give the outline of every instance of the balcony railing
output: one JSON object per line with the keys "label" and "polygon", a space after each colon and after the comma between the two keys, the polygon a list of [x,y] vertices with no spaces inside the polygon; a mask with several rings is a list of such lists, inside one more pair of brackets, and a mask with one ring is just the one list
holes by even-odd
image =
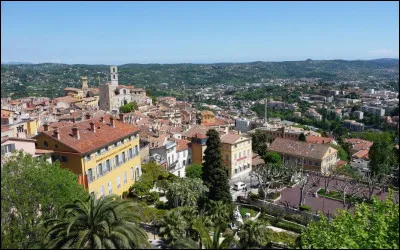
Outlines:
{"label": "balcony railing", "polygon": [[167,170],[170,171],[171,170],[178,169],[177,166],[178,160],[177,160],[173,162],[168,164],[167,166]]}

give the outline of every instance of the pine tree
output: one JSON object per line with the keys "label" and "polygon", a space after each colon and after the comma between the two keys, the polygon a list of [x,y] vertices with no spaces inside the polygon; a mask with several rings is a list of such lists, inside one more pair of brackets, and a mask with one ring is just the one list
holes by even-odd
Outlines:
{"label": "pine tree", "polygon": [[211,128],[206,134],[208,138],[206,143],[207,147],[204,153],[205,153],[204,159],[202,179],[204,183],[209,189],[208,198],[216,201],[220,200],[227,203],[232,203],[232,197],[230,193],[230,189],[228,179],[223,164],[220,147],[220,140],[219,135],[217,131]]}

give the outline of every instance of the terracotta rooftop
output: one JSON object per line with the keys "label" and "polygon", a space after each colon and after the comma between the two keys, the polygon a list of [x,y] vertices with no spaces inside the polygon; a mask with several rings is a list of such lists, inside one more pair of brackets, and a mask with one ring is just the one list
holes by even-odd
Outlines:
{"label": "terracotta rooftop", "polygon": [[369,155],[369,150],[365,149],[361,150],[351,156],[357,159],[364,159],[368,160],[369,158],[368,153]]}
{"label": "terracotta rooftop", "polygon": [[[69,123],[68,125],[64,125],[57,123],[52,124],[52,127],[56,126],[58,127],[60,139],[55,138],[53,135],[53,129],[49,129],[49,131],[43,131],[38,134],[34,138],[44,135],[52,137],[54,139],[59,141],[69,147],[82,154],[96,150],[101,147],[117,141],[125,137],[139,133],[139,128],[135,126],[125,123],[123,123],[114,118],[115,127],[110,127],[110,115],[106,115],[104,118],[104,122],[100,122],[100,118],[94,118],[76,123]],[[73,126],[77,127],[79,132],[80,138],[78,139],[72,136],[72,131]],[[96,128],[96,132],[92,132],[90,128],[90,122],[93,122]]]}
{"label": "terracotta rooftop", "polygon": [[323,137],[308,135],[306,138],[306,142],[311,143],[322,144],[331,143],[335,140],[332,138],[327,137]]}
{"label": "terracotta rooftop", "polygon": [[178,139],[176,139],[177,147],[176,152],[179,152],[184,150],[188,150],[190,142],[186,140]]}
{"label": "terracotta rooftop", "polygon": [[365,140],[358,138],[349,138],[351,139],[347,139],[344,141],[353,145],[352,150],[358,151],[364,149],[369,149],[373,144],[373,142]]}
{"label": "terracotta rooftop", "polygon": [[221,136],[221,141],[222,143],[233,144],[241,138],[248,139],[250,139],[242,135],[236,133],[234,134],[226,134]]}
{"label": "terracotta rooftop", "polygon": [[66,96],[62,97],[55,98],[52,100],[56,102],[60,102],[73,103],[81,101],[73,97],[69,96]]}
{"label": "terracotta rooftop", "polygon": [[201,113],[202,117],[204,115],[214,115],[214,113],[212,111],[208,110],[205,110],[201,111]]}
{"label": "terracotta rooftop", "polygon": [[268,151],[272,151],[284,154],[297,156],[321,160],[322,158],[327,152],[330,148],[333,151],[338,151],[326,144],[315,144],[299,141],[289,140],[291,139],[276,138],[273,142],[268,149]]}

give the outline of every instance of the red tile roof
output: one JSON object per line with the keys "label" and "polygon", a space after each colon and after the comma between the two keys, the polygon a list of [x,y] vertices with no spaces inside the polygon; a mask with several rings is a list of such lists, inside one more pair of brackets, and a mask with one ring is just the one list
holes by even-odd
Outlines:
{"label": "red tile roof", "polygon": [[[38,134],[34,138],[44,135],[49,136],[82,154],[93,151],[124,138],[130,135],[136,134],[140,131],[138,127],[125,123],[120,122],[116,119],[114,119],[115,128],[110,126],[110,115],[106,115],[104,118],[104,123],[100,122],[100,118],[93,118],[77,123],[73,123],[63,126],[59,123],[52,124],[52,127],[56,126],[58,127],[60,139],[55,138],[53,135],[53,130],[43,131]],[[72,135],[72,128],[74,125],[78,128],[80,139],[74,138]],[[90,122],[93,122],[96,128],[96,132],[95,133],[90,130]]]}
{"label": "red tile roof", "polygon": [[280,138],[276,138],[267,150],[276,152],[284,154],[294,155],[299,157],[303,157],[321,160],[330,148],[333,152],[338,150],[332,148],[326,144],[314,144],[300,141],[296,141],[288,139]]}
{"label": "red tile roof", "polygon": [[185,151],[183,150],[188,150],[190,142],[186,140],[180,139],[175,139],[176,143],[177,143],[177,147],[176,152]]}
{"label": "red tile roof", "polygon": [[320,144],[332,143],[334,140],[333,138],[323,137],[308,135],[306,138],[306,142]]}

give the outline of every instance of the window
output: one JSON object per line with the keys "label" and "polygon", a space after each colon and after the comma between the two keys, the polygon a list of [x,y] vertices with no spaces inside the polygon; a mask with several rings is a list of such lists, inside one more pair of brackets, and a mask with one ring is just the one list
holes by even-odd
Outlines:
{"label": "window", "polygon": [[135,146],[136,154],[139,154],[139,149],[137,145]]}
{"label": "window", "polygon": [[101,197],[104,197],[104,185],[102,185],[100,189],[100,193]]}
{"label": "window", "polygon": [[114,158],[114,169],[118,167],[119,165],[118,158],[117,154]]}
{"label": "window", "polygon": [[58,145],[56,143],[55,146],[56,150],[58,147]]}
{"label": "window", "polygon": [[97,169],[97,176],[98,178],[103,175],[101,165],[102,164],[97,165],[96,169],[97,167],[96,171]]}
{"label": "window", "polygon": [[126,160],[126,156],[125,152],[122,152],[122,162],[125,162]]}
{"label": "window", "polygon": [[129,150],[129,154],[128,154],[130,159],[133,158],[133,152],[132,148],[130,149]]}
{"label": "window", "polygon": [[125,170],[124,172],[124,184],[128,183],[127,182],[127,175]]}
{"label": "window", "polygon": [[103,175],[107,173],[108,171],[107,165],[106,162],[102,162],[104,163],[101,163],[102,173]]}
{"label": "window", "polygon": [[110,160],[108,160],[110,159],[106,160],[106,166],[107,172],[112,170],[111,167]]}
{"label": "window", "polygon": [[1,154],[3,155],[7,153],[11,153],[15,151],[15,144],[9,144],[1,146]]}
{"label": "window", "polygon": [[94,174],[92,170],[93,169],[88,169],[86,172],[87,177],[88,179],[88,183],[92,183],[90,182],[94,181]]}
{"label": "window", "polygon": [[66,156],[61,156],[61,162],[68,162],[68,157]]}
{"label": "window", "polygon": [[48,147],[48,142],[46,141],[44,141],[44,147],[48,148],[46,147]]}
{"label": "window", "polygon": [[250,150],[248,148],[247,153],[247,154],[250,158]]}
{"label": "window", "polygon": [[108,182],[108,193],[111,194],[112,192],[112,182]]}
{"label": "window", "polygon": [[117,180],[117,188],[120,188],[121,184],[120,182],[120,178],[118,175]]}
{"label": "window", "polygon": [[229,159],[229,155],[227,153],[226,155],[226,161],[230,160]]}
{"label": "window", "polygon": [[235,152],[234,157],[235,161],[237,158],[237,154]]}
{"label": "window", "polygon": [[134,178],[134,172],[133,167],[130,168],[130,172],[131,180],[135,179]]}
{"label": "window", "polygon": [[180,177],[180,171],[178,171],[178,177]]}
{"label": "window", "polygon": [[183,166],[186,166],[186,160],[183,160]]}
{"label": "window", "polygon": [[119,154],[118,157],[118,161],[120,166],[122,163],[122,154]]}

